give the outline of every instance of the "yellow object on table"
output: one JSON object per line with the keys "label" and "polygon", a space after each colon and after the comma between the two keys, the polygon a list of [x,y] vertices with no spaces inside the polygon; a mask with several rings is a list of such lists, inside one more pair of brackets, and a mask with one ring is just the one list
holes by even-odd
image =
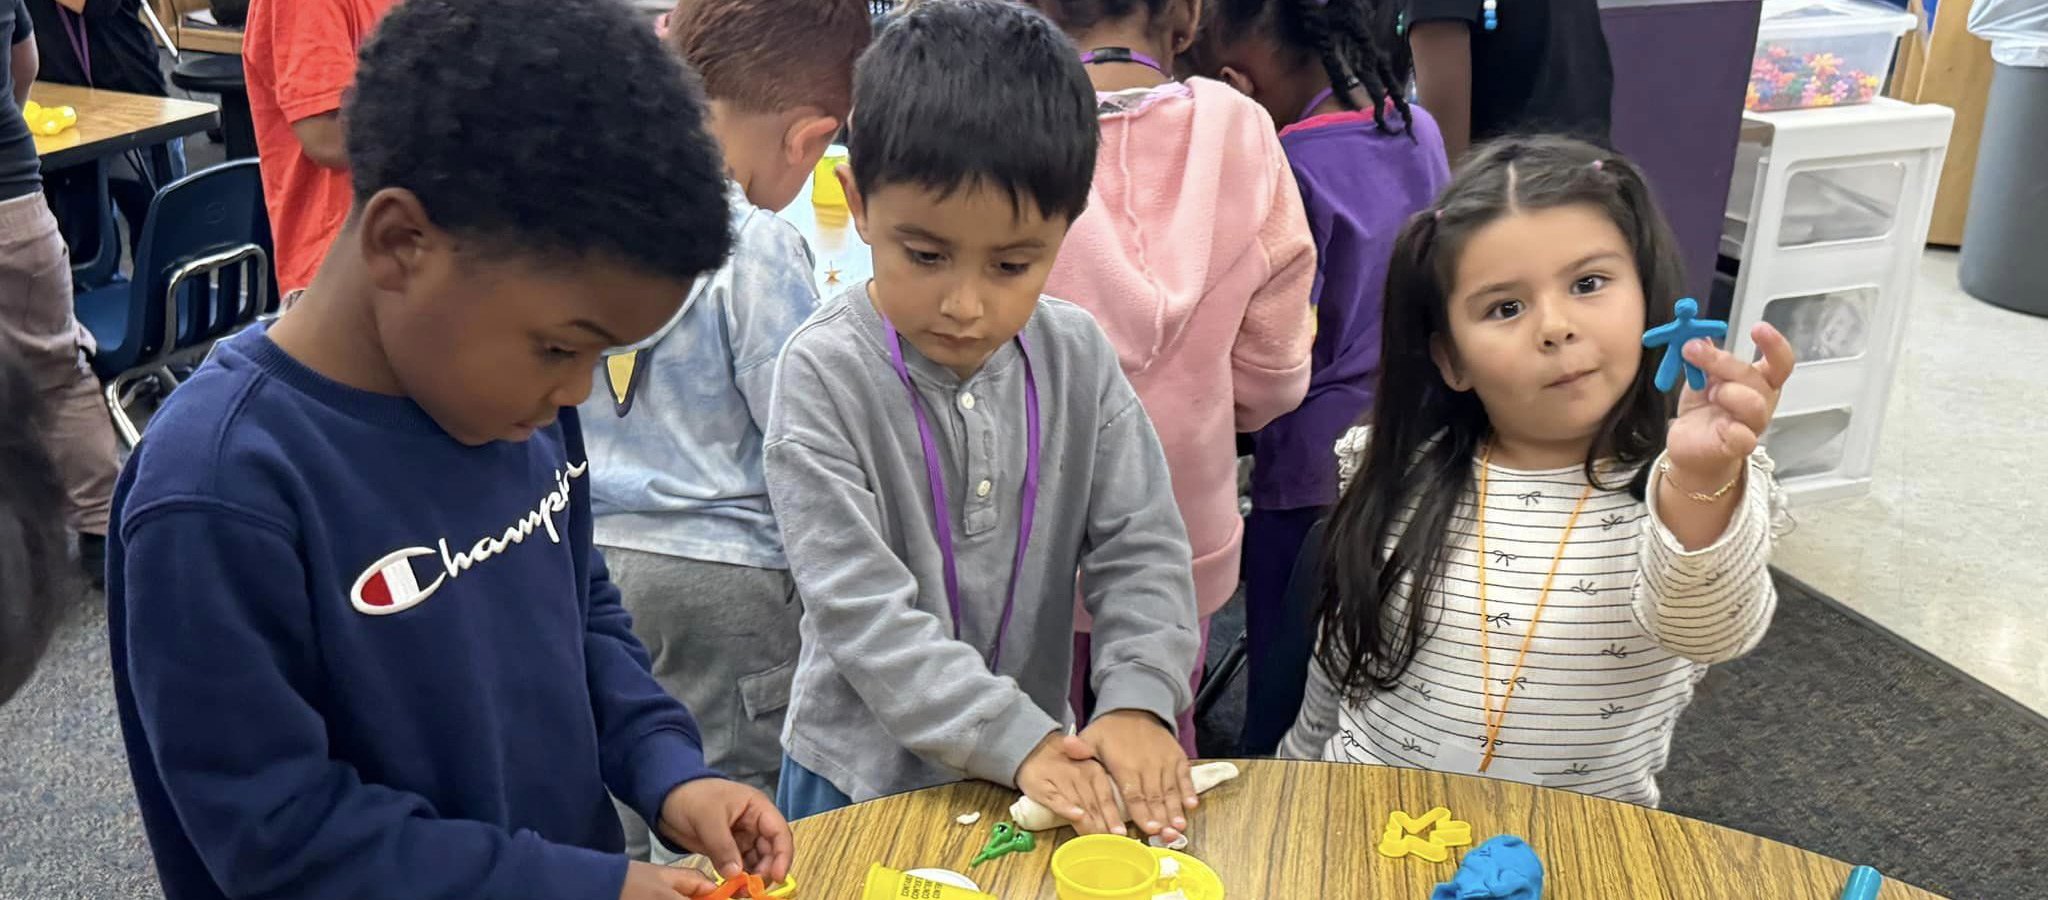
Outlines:
{"label": "yellow object on table", "polygon": [[1381,840],[1377,847],[1379,854],[1395,859],[1411,856],[1430,862],[1443,862],[1449,859],[1449,848],[1470,845],[1472,841],[1471,824],[1453,819],[1449,809],[1441,806],[1431,809],[1418,819],[1398,809],[1391,812]]}
{"label": "yellow object on table", "polygon": [[812,204],[817,207],[846,207],[848,201],[836,171],[838,166],[849,161],[848,149],[839,145],[832,145],[821,158],[814,169],[812,181]]}
{"label": "yellow object on table", "polygon": [[1134,840],[1116,835],[1087,835],[1066,842],[1052,855],[1051,868],[1059,900],[1151,900],[1163,896],[1176,896],[1185,900],[1225,900],[1221,881],[1212,870],[1195,858],[1175,851],[1149,847]]}
{"label": "yellow object on table", "polygon": [[866,876],[860,900],[996,900],[991,895],[905,873],[876,863],[871,865]]}
{"label": "yellow object on table", "polygon": [[[1475,840],[1504,833],[1527,837],[1546,863],[1545,896],[1563,900],[1834,898],[1852,873],[1850,864],[1788,845],[1638,805],[1507,781],[1404,768],[1282,760],[1239,760],[1242,773],[1227,795],[1205,796],[1190,825],[1197,856],[1217,874],[1229,900],[1314,900],[1338,896],[1368,900],[1422,900],[1451,875],[1454,864],[1394,863],[1374,849],[1390,809],[1424,810],[1443,805],[1467,822]],[[964,865],[986,836],[958,825],[955,818],[968,810],[1001,817],[1018,797],[1014,788],[979,782],[963,782],[876,799],[790,823],[803,860],[801,896],[813,900],[863,900],[864,879],[873,863],[905,870],[951,861]],[[1004,900],[1056,900],[1052,852],[1008,856],[975,872],[981,892]],[[1878,900],[1941,900],[1940,896],[1888,877]],[[1051,843],[1080,840],[1063,829],[1041,837]]]}
{"label": "yellow object on table", "polygon": [[46,107],[31,99],[23,107],[22,114],[31,131],[35,134],[43,136],[54,136],[77,125],[78,118],[77,110],[71,106],[54,106]]}

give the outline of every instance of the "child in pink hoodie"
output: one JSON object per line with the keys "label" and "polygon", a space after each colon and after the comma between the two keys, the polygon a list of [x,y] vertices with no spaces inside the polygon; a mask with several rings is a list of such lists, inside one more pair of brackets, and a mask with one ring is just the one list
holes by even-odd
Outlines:
{"label": "child in pink hoodie", "polygon": [[1400,98],[1409,75],[1395,23],[1402,0],[1211,0],[1199,44],[1182,62],[1195,72],[1216,76],[1258,101],[1282,127],[1279,138],[1301,190],[1318,257],[1313,303],[1318,320],[1309,393],[1300,407],[1257,433],[1245,545],[1245,603],[1248,641],[1247,713],[1238,751],[1249,756],[1270,755],[1294,721],[1304,695],[1314,640],[1311,591],[1289,592],[1289,581],[1304,545],[1337,498],[1336,440],[1370,413],[1379,371],[1383,293],[1396,235],[1411,216],[1430,206],[1449,180],[1443,138],[1432,116]]}
{"label": "child in pink hoodie", "polygon": [[[1164,445],[1178,505],[1190,536],[1198,607],[1206,645],[1209,618],[1238,587],[1242,525],[1238,504],[1235,435],[1256,430],[1298,406],[1307,388],[1314,323],[1309,300],[1316,267],[1314,247],[1298,188],[1266,110],[1224,83],[1198,78],[1176,82],[1164,66],[1193,44],[1199,17],[1198,0],[1035,0],[1073,38],[1098,92],[1101,143],[1089,207],[1070,229],[1045,291],[1090,310],[1110,338]],[[1181,714],[1177,734],[1190,755],[1196,753],[1191,709]],[[1088,658],[1084,633],[1077,637],[1077,671]]]}

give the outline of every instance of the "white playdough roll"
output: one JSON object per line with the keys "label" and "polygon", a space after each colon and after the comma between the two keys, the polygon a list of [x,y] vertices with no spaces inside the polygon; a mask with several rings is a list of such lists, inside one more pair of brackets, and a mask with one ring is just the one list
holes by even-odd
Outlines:
{"label": "white playdough roll", "polygon": [[[1029,797],[1021,797],[1010,808],[1010,813],[1017,826],[1027,831],[1037,832],[1054,829],[1069,824],[1067,820]],[[1240,772],[1235,764],[1227,762],[1213,762],[1192,766],[1190,777],[1197,794],[1205,793],[1214,787],[1239,776]],[[1116,798],[1119,813],[1125,821],[1129,821],[1129,815],[1120,793]]]}

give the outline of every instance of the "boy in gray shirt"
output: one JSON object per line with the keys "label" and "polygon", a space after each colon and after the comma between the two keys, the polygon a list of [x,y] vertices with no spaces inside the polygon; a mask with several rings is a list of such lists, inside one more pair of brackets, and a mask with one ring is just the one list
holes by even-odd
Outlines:
{"label": "boy in gray shirt", "polygon": [[[1014,786],[1092,832],[1125,832],[1114,798],[1120,791],[1145,834],[1176,839],[1196,801],[1171,723],[1191,701],[1188,683],[1198,650],[1190,552],[1160,444],[1107,339],[1084,310],[1039,294],[1069,225],[1086,205],[1098,144],[1094,92],[1070,42],[1038,13],[998,0],[962,0],[909,7],[879,35],[857,69],[845,185],[856,227],[873,252],[875,279],[827,303],[793,335],[783,354],[765,445],[766,478],[804,609],[802,645],[786,727],[778,804],[792,819],[878,796],[972,777]],[[1098,715],[1075,737],[1066,736],[1076,587],[1095,621],[1094,678]]]}

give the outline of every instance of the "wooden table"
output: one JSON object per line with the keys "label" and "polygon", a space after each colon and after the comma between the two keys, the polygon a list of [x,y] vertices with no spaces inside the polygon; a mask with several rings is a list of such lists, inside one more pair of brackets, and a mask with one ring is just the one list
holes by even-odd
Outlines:
{"label": "wooden table", "polygon": [[197,22],[185,18],[187,13],[211,9],[206,0],[150,0],[151,4],[179,49],[225,55],[242,55],[244,29]]}
{"label": "wooden table", "polygon": [[216,125],[218,118],[216,106],[196,101],[142,95],[41,82],[32,84],[31,99],[46,106],[72,106],[78,110],[78,125],[55,136],[35,136],[35,144],[45,170],[58,169],[102,159],[130,150],[155,146],[174,138],[200,133]]}
{"label": "wooden table", "polygon": [[[1316,900],[1327,898],[1421,900],[1456,872],[1458,857],[1441,864],[1381,858],[1374,848],[1389,811],[1398,808],[1418,815],[1439,804],[1473,825],[1476,842],[1502,833],[1524,836],[1546,863],[1545,900],[1836,900],[1851,865],[1776,842],[1654,810],[1576,794],[1485,779],[1382,767],[1266,760],[1240,763],[1244,776],[1209,793],[1193,824],[1192,853],[1218,871],[1230,900]],[[901,869],[936,867],[965,872],[987,891],[1006,900],[1052,900],[1056,895],[1048,865],[1055,845],[1072,831],[1042,832],[1038,850],[967,868],[994,823],[1005,820],[1014,793],[977,781],[895,796],[802,820],[795,824],[799,889],[810,900],[859,900],[863,876],[873,862]],[[1887,879],[1880,900],[1941,900],[1933,894]],[[973,810],[984,817],[973,827],[958,826],[954,817]]]}

